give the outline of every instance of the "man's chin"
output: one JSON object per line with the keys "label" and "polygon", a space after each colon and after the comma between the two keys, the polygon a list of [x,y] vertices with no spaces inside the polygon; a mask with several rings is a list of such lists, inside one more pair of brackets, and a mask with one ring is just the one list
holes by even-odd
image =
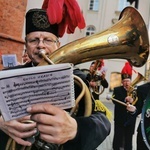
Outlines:
{"label": "man's chin", "polygon": [[35,61],[33,61],[33,62],[35,66],[39,65],[43,60],[44,59],[39,59]]}

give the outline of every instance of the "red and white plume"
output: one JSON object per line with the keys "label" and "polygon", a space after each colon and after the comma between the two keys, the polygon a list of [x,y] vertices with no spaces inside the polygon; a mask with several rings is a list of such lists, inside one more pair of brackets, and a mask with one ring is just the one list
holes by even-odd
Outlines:
{"label": "red and white plume", "polygon": [[65,31],[69,34],[74,33],[76,27],[80,28],[78,29],[83,29],[85,26],[85,21],[82,13],[78,4],[76,0],[44,0],[42,7],[42,9],[46,10],[47,12],[48,18],[50,23],[53,24],[58,24],[59,30],[58,28],[59,36],[60,37],[62,37],[64,35]]}

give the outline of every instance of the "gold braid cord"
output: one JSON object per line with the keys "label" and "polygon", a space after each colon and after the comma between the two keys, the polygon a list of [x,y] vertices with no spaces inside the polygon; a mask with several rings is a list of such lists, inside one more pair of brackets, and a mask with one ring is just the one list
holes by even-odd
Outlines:
{"label": "gold braid cord", "polygon": [[100,111],[104,113],[105,113],[106,117],[110,120],[112,119],[112,115],[113,116],[111,111],[99,100],[94,100],[95,104],[94,112],[95,111]]}

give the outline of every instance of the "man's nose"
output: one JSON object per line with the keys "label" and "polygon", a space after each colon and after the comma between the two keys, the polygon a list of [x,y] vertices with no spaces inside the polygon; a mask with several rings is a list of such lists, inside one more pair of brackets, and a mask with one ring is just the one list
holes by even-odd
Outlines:
{"label": "man's nose", "polygon": [[44,40],[39,40],[39,44],[38,42],[37,47],[39,49],[45,49],[46,46],[45,45],[43,41]]}
{"label": "man's nose", "polygon": [[39,40],[38,45],[40,46],[42,46],[40,45],[45,46],[44,41],[43,40]]}

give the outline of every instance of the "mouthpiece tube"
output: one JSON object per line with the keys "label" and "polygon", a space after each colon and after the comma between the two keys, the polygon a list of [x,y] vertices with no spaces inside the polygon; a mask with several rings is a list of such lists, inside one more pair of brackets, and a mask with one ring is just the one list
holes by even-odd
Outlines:
{"label": "mouthpiece tube", "polygon": [[42,49],[39,51],[39,56],[41,56],[50,64],[54,64],[48,57],[46,54],[46,51]]}

